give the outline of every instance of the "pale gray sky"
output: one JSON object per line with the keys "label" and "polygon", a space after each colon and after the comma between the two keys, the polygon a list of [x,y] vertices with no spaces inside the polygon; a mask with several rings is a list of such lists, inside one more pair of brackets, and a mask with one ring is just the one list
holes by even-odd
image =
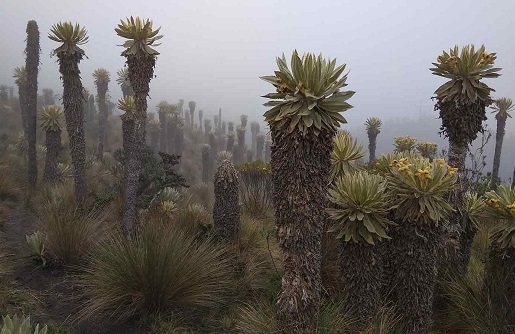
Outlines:
{"label": "pale gray sky", "polygon": [[[285,52],[288,57],[294,48],[338,58],[338,63],[346,63],[350,72],[347,87],[358,92],[350,101],[356,107],[345,113],[350,126],[361,126],[367,117],[376,116],[386,119],[392,117],[417,117],[420,109],[424,112],[433,112],[430,97],[443,80],[430,74],[429,67],[443,49],[468,43],[485,44],[488,51],[498,53],[497,65],[503,68],[501,77],[487,82],[498,91],[494,95],[515,97],[515,30],[513,26],[514,0],[449,0],[327,1],[255,0],[125,1],[2,0],[0,4],[0,39],[2,46],[0,69],[0,84],[13,84],[12,69],[25,63],[23,54],[26,24],[29,19],[37,19],[42,37],[40,88],[51,88],[58,92],[62,91],[56,60],[48,55],[57,44],[46,37],[52,24],[64,20],[77,21],[88,29],[90,40],[84,48],[88,57],[81,64],[84,86],[94,92],[92,70],[105,66],[115,78],[115,72],[124,65],[124,58],[120,57],[122,39],[113,31],[120,18],[132,15],[151,18],[164,35],[155,72],[158,77],[151,82],[151,107],[163,98],[173,102],[180,98],[196,100],[198,109],[203,109],[207,115],[213,115],[220,106],[226,116],[234,119],[246,112],[250,119],[260,119],[264,109],[262,95],[270,92],[272,87],[257,78],[263,75],[270,75],[275,68],[275,57]],[[117,98],[122,94],[113,79],[110,87],[111,95]]]}

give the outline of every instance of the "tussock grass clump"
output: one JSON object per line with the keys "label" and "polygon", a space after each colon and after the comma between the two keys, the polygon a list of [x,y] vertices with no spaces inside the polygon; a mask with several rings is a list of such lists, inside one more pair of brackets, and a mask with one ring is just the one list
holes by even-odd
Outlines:
{"label": "tussock grass clump", "polygon": [[64,264],[71,264],[75,263],[86,256],[87,254],[105,234],[109,219],[109,215],[107,211],[102,212],[93,210],[84,212],[79,211],[75,203],[73,193],[73,189],[67,185],[63,185],[52,189],[48,189],[43,195],[43,201],[36,209],[38,219],[37,224],[38,228],[44,236],[44,244],[48,255],[53,261]]}
{"label": "tussock grass clump", "polygon": [[[280,333],[277,327],[275,316],[275,307],[273,302],[257,301],[244,304],[237,308],[237,317],[235,323],[235,329],[237,333],[255,334],[270,333]],[[317,328],[316,333],[325,334],[340,334],[349,333],[353,328],[355,323],[346,313],[342,303],[334,303],[330,301],[326,301],[321,307],[317,322]],[[372,326],[364,332],[368,334],[377,333],[385,334],[390,332],[372,331]]]}
{"label": "tussock grass clump", "polygon": [[225,293],[232,283],[231,257],[226,248],[217,247],[208,241],[201,242],[168,224],[150,220],[142,228],[136,237],[131,241],[118,234],[113,235],[108,242],[103,243],[91,257],[80,280],[86,301],[78,318],[85,319],[101,316],[116,321],[123,321],[135,315],[153,314],[173,310],[200,310],[215,307],[225,300]]}
{"label": "tussock grass clump", "polygon": [[[510,322],[505,312],[499,312],[499,311],[484,285],[484,265],[473,258],[466,275],[461,275],[450,272],[440,282],[445,300],[446,309],[438,314],[439,320],[436,325],[442,332],[449,333],[475,333],[480,334],[485,333],[506,334],[515,332],[515,324]],[[501,285],[506,283],[501,276],[494,282]]]}
{"label": "tussock grass clump", "polygon": [[17,202],[23,195],[24,189],[26,189],[26,182],[22,181],[20,170],[25,171],[24,167],[25,163],[19,158],[13,155],[0,151],[0,156],[3,156],[0,162],[0,201],[5,202]]}

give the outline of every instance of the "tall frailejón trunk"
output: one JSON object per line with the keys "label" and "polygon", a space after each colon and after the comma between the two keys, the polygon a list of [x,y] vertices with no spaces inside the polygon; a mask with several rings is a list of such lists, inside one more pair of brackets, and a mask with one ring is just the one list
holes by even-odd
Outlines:
{"label": "tall frailej\u00f3n trunk", "polygon": [[[462,224],[462,215],[457,209],[450,215],[449,220],[451,229],[459,229],[459,250],[454,256],[452,267],[453,265],[460,273],[465,273],[467,269],[471,253],[471,249],[476,230],[473,224]],[[458,208],[463,204],[463,189],[466,189],[467,185],[467,181],[464,174],[466,155],[467,155],[468,145],[462,141],[457,143],[450,140],[449,142],[448,163],[450,166],[458,168],[458,188],[450,192],[448,202],[453,203],[453,207]],[[449,239],[449,235],[447,235],[447,239]]]}
{"label": "tall frailej\u00f3n trunk", "polygon": [[179,125],[176,130],[176,137],[174,143],[175,150],[174,150],[176,155],[182,156],[184,139],[184,134],[183,127],[180,125]]}
{"label": "tall frailej\u00f3n trunk", "polygon": [[108,108],[106,102],[106,95],[108,88],[108,82],[102,82],[97,85],[98,103],[99,109],[98,126],[99,132],[98,136],[99,140],[98,144],[97,157],[98,159],[102,159],[106,142],[106,126],[108,115]]}
{"label": "tall frailej\u00f3n trunk", "polygon": [[375,160],[376,154],[377,134],[372,133],[368,133],[369,145],[368,144],[369,154],[369,162],[370,164]]}
{"label": "tall frailej\u00f3n trunk", "polygon": [[127,62],[130,82],[134,93],[136,109],[134,124],[133,141],[127,157],[127,162],[125,167],[126,173],[126,183],[124,201],[125,208],[124,209],[123,226],[125,234],[130,237],[134,235],[137,216],[136,204],[138,193],[139,177],[141,170],[141,164],[142,154],[145,143],[145,135],[147,104],[147,98],[149,91],[149,83],[153,76],[155,62],[155,58],[149,55],[143,54],[127,55]]}
{"label": "tall frailej\u00f3n trunk", "polygon": [[271,158],[271,150],[272,142],[270,140],[266,140],[265,143],[265,162],[269,162]]}
{"label": "tall frailej\u00f3n trunk", "polygon": [[202,152],[201,150],[202,158],[202,182],[207,183],[209,182],[211,172],[210,171],[211,164],[210,162],[211,156],[210,158],[211,151],[211,147],[206,144],[202,146]]}
{"label": "tall frailej\u00f3n trunk", "polygon": [[361,333],[365,328],[376,313],[381,303],[381,290],[383,269],[381,255],[379,249],[374,245],[366,245],[361,243],[340,241],[339,254],[338,258],[339,266],[339,270],[344,286],[344,305],[348,314],[356,322],[351,331],[353,333]]}
{"label": "tall frailej\u00f3n trunk", "polygon": [[[124,157],[124,164],[126,167],[129,162],[129,157],[134,151],[133,145],[134,137],[134,129],[135,123],[133,118],[122,115],[122,141]],[[124,175],[124,180],[123,187],[124,191],[127,184],[128,172],[127,168],[125,168]]]}
{"label": "tall frailej\u00f3n trunk", "polygon": [[415,222],[399,222],[398,226],[391,230],[391,240],[386,254],[389,269],[385,276],[388,278],[388,297],[396,306],[399,314],[402,318],[403,333],[418,334],[428,334],[432,324],[434,290],[437,276],[437,246],[442,234],[438,226]]}
{"label": "tall frailej\u00f3n trunk", "polygon": [[263,161],[263,157],[264,141],[264,136],[260,135],[258,135],[256,141],[256,150],[255,154],[256,160],[258,160]]}
{"label": "tall frailej\u00f3n trunk", "polygon": [[175,148],[175,143],[177,128],[177,124],[169,119],[168,121],[167,130],[167,137],[168,144],[167,142],[168,152],[166,153],[172,154],[176,154],[175,152],[176,146]]}
{"label": "tall frailej\u00f3n trunk", "polygon": [[38,170],[37,165],[36,139],[37,123],[37,105],[39,54],[40,53],[39,34],[38,26],[36,21],[29,21],[26,28],[27,36],[26,57],[26,68],[27,74],[26,93],[27,115],[28,137],[27,135],[28,145],[28,180],[31,187],[36,187]]}
{"label": "tall frailej\u00f3n trunk", "polygon": [[45,164],[44,171],[44,180],[50,183],[54,183],[57,182],[57,166],[59,155],[61,148],[61,131],[55,131],[47,130],[46,133],[45,144],[47,149],[46,154]]}
{"label": "tall frailej\u00f3n trunk", "polygon": [[494,188],[497,184],[497,180],[499,176],[499,170],[503,141],[505,133],[505,129],[506,119],[498,116],[497,120],[496,139],[494,155],[492,174],[491,187]]}
{"label": "tall frailej\u00f3n trunk", "polygon": [[190,125],[192,129],[194,128],[194,110],[192,111],[191,109],[190,112]]}
{"label": "tall frailej\u00f3n trunk", "polygon": [[72,54],[59,53],[60,71],[62,75],[63,85],[63,96],[64,112],[69,142],[70,150],[74,172],[75,194],[79,207],[83,207],[85,202],[87,193],[86,182],[86,168],[85,145],[84,122],[83,99],[83,89],[80,76],[79,64],[83,56],[80,52]]}
{"label": "tall frailej\u00f3n trunk", "polygon": [[28,135],[29,129],[28,125],[27,104],[27,83],[25,82],[21,82],[18,84],[18,88],[19,100],[21,112],[23,131],[25,140],[28,140]]}
{"label": "tall frailej\u00f3n trunk", "polygon": [[230,160],[223,160],[220,164],[214,176],[214,185],[215,201],[213,209],[213,223],[218,235],[222,241],[236,243],[239,237],[240,219],[239,194],[239,186],[238,173]]}
{"label": "tall frailej\u00f3n trunk", "polygon": [[297,129],[290,133],[272,127],[273,144],[271,155],[271,164],[273,179],[273,199],[275,211],[277,240],[283,256],[284,270],[280,291],[276,305],[278,327],[282,333],[315,333],[318,310],[320,301],[321,279],[321,236],[326,217],[326,195],[329,180],[330,162],[330,154],[333,148],[333,131],[324,128],[317,137],[310,128],[305,136]]}

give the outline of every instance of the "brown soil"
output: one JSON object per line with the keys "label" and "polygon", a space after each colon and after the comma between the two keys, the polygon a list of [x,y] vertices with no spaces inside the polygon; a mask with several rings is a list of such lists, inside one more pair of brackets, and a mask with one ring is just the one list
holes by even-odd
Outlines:
{"label": "brown soil", "polygon": [[62,324],[63,329],[62,333],[91,334],[105,334],[109,333],[118,334],[134,334],[145,333],[135,324],[117,325],[101,324],[94,322],[83,322],[79,323],[74,319],[81,306],[80,292],[73,279],[73,269],[53,266],[41,268],[30,258],[26,247],[25,236],[35,231],[35,216],[26,211],[12,209],[7,212],[4,229],[4,233],[0,233],[0,241],[2,245],[2,249],[11,264],[16,287],[32,297],[31,303],[36,304],[37,311],[33,311],[31,306],[31,319],[37,323]]}

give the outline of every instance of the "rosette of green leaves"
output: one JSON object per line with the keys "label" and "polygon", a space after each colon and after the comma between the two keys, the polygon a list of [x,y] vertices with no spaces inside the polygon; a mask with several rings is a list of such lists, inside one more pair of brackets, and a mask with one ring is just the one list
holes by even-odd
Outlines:
{"label": "rosette of green leaves", "polygon": [[118,84],[124,88],[126,88],[130,87],[130,82],[128,74],[128,70],[127,68],[123,68],[117,71],[117,78],[116,80]]}
{"label": "rosette of green leaves", "polygon": [[311,127],[317,135],[324,127],[335,131],[341,123],[347,123],[340,113],[352,108],[346,101],[354,95],[353,91],[340,92],[340,89],[346,86],[347,74],[341,76],[345,69],[346,64],[336,67],[336,60],[326,59],[306,52],[301,59],[295,49],[291,58],[291,72],[284,55],[276,59],[278,70],[274,72],[275,76],[264,76],[260,78],[276,87],[276,92],[262,96],[274,100],[268,102],[263,105],[272,108],[264,114],[266,122],[280,129],[285,127],[288,132],[298,129],[305,135]]}
{"label": "rosette of green leaves", "polygon": [[500,68],[494,68],[496,57],[496,53],[486,53],[484,45],[475,51],[474,45],[466,45],[460,51],[457,45],[447,53],[445,50],[437,59],[437,63],[432,63],[435,67],[430,69],[434,75],[440,76],[450,80],[438,88],[435,92],[437,98],[442,102],[453,101],[469,103],[474,103],[476,99],[487,100],[490,94],[494,90],[484,83],[480,81],[484,78],[495,78],[499,76],[497,72],[501,70]]}
{"label": "rosette of green leaves", "polygon": [[158,35],[161,28],[153,29],[152,23],[149,19],[144,20],[138,17],[135,18],[131,17],[121,21],[117,28],[115,28],[116,33],[120,36],[127,39],[122,46],[127,49],[122,52],[122,56],[142,54],[143,55],[157,56],[160,53],[152,47],[161,45],[155,43],[164,36]]}
{"label": "rosette of green leaves", "polygon": [[419,157],[409,159],[401,165],[399,160],[398,164],[393,164],[390,169],[391,173],[386,176],[389,182],[390,187],[395,193],[396,198],[394,202],[396,208],[396,217],[408,222],[437,223],[446,218],[453,210],[450,204],[444,199],[444,195],[455,188],[457,177],[448,165],[435,162],[430,163],[428,159]]}
{"label": "rosette of green leaves", "polygon": [[0,329],[0,334],[45,334],[49,331],[46,325],[41,328],[37,323],[35,327],[31,321],[30,316],[23,316],[19,317],[15,314],[13,317],[7,316],[2,316],[2,325]]}
{"label": "rosette of green leaves", "polygon": [[182,195],[181,194],[177,189],[170,187],[166,187],[161,191],[160,196],[160,200],[163,201],[170,201],[176,203],[180,200]]}
{"label": "rosette of green leaves", "polygon": [[485,194],[487,207],[486,212],[490,218],[497,221],[498,225],[493,231],[490,237],[490,239],[502,249],[512,248],[515,247],[515,188],[505,185],[501,185],[494,191],[490,191]]}
{"label": "rosette of green leaves", "polygon": [[230,160],[232,161],[233,157],[233,154],[231,152],[225,151],[219,151],[217,155],[217,161]]}
{"label": "rosette of green leaves", "polygon": [[136,115],[136,110],[137,112],[135,101],[133,96],[127,96],[118,100],[118,109],[119,109],[125,112],[124,114],[120,116],[124,121],[133,120],[134,120]]}
{"label": "rosette of green leaves", "polygon": [[464,193],[464,200],[463,207],[459,208],[464,224],[472,224],[476,228],[478,228],[482,222],[488,218],[487,210],[487,206],[484,199],[475,193],[469,192]]}
{"label": "rosette of green leaves", "polygon": [[376,159],[376,161],[373,167],[373,172],[380,175],[385,177],[392,173],[392,169],[396,164],[397,162],[404,158],[411,160],[419,157],[420,155],[416,153],[412,152],[393,152],[386,154],[382,154],[380,158]]}
{"label": "rosette of green leaves", "polygon": [[46,131],[61,131],[61,122],[63,118],[64,114],[63,108],[56,105],[50,105],[42,108],[42,111],[40,116],[41,124],[40,126]]}
{"label": "rosette of green leaves", "polygon": [[71,22],[60,22],[54,25],[53,25],[48,36],[52,40],[59,43],[63,44],[53,51],[53,55],[62,54],[84,54],[84,50],[78,46],[88,43],[88,38],[86,29],[82,27],[76,22],[74,26]]}
{"label": "rosette of green leaves", "polygon": [[93,73],[94,81],[95,85],[107,84],[110,80],[110,74],[107,69],[103,68],[98,68],[100,69],[95,69]]}
{"label": "rosette of green leaves", "polygon": [[386,179],[378,175],[374,175],[364,171],[351,175],[345,175],[336,179],[330,187],[328,191],[328,196],[331,206],[326,209],[333,226],[328,230],[336,234],[336,238],[341,239],[347,242],[351,241],[359,243],[373,244],[384,239],[390,239],[386,233],[387,226],[393,224],[387,217],[390,209],[392,208],[392,198],[388,188]]}
{"label": "rosette of green leaves", "polygon": [[23,84],[27,82],[27,72],[24,66],[20,67],[16,67],[14,70],[13,78],[15,79],[15,83],[18,85]]}
{"label": "rosette of green leaves", "polygon": [[382,121],[378,118],[376,117],[367,118],[367,119],[365,123],[367,133],[373,135],[377,135],[381,132],[380,131],[382,125]]}
{"label": "rosette of green leaves", "polygon": [[356,165],[355,161],[363,158],[365,154],[363,146],[358,144],[357,140],[351,137],[349,133],[345,131],[339,131],[333,139],[334,145],[333,151],[331,153],[331,180],[335,179],[336,177],[354,173],[362,169],[362,168]]}

